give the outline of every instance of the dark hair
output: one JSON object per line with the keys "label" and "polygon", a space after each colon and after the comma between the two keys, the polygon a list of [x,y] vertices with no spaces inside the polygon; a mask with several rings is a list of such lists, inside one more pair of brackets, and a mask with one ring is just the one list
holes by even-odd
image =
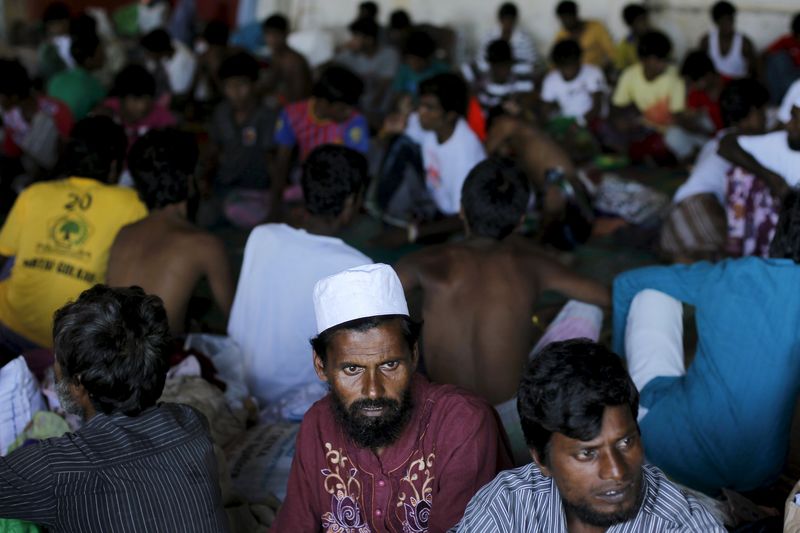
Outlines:
{"label": "dark hair", "polygon": [[128,142],[123,128],[108,116],[92,116],[80,120],[73,128],[63,156],[59,164],[61,172],[68,175],[95,179],[102,182],[107,182],[111,174],[118,170],[125,158]]}
{"label": "dark hair", "polygon": [[600,431],[605,408],[609,406],[629,406],[633,419],[638,418],[639,394],[623,364],[621,358],[603,346],[588,339],[574,339],[549,344],[527,364],[519,387],[517,405],[525,440],[529,448],[535,450],[542,462],[547,462],[549,444],[553,433],[559,433],[571,438],[585,441],[594,438]]}
{"label": "dark hair", "polygon": [[799,13],[794,16],[794,17],[791,24],[792,33],[795,35],[800,35],[800,13]]}
{"label": "dark hair", "polygon": [[312,348],[316,354],[322,361],[325,365],[327,358],[327,349],[333,337],[338,333],[345,330],[360,332],[364,332],[379,327],[388,322],[395,320],[399,320],[401,325],[401,331],[404,338],[410,351],[412,351],[417,344],[422,326],[422,324],[411,320],[408,316],[402,315],[386,315],[382,316],[369,317],[357,319],[342,323],[327,329],[310,340]]}
{"label": "dark hair", "polygon": [[735,16],[736,12],[735,6],[729,2],[725,1],[720,1],[715,3],[712,7],[711,12],[712,18],[714,22],[718,22],[722,18],[726,16]]}
{"label": "dark hair", "polygon": [[364,84],[360,77],[344,66],[334,64],[324,69],[319,79],[314,85],[312,89],[312,96],[322,99],[332,103],[340,102],[352,106],[356,106],[360,99],[364,89]]}
{"label": "dark hair", "polygon": [[486,49],[486,61],[491,64],[504,63],[510,63],[514,61],[513,51],[509,43],[503,39],[498,39],[491,42]]}
{"label": "dark hair", "polygon": [[42,19],[43,23],[47,24],[51,22],[67,20],[71,19],[71,12],[68,3],[57,1],[49,3],[43,12]]}
{"label": "dark hair", "polygon": [[95,56],[100,45],[100,41],[97,35],[93,33],[85,33],[73,37],[70,47],[70,53],[77,65],[82,65],[91,58]]}
{"label": "dark hair", "polygon": [[757,80],[750,78],[734,80],[727,83],[720,96],[720,105],[723,121],[727,128],[736,124],[747,117],[753,109],[760,109],[767,105],[769,98],[768,90]]}
{"label": "dark hair", "polygon": [[792,189],[785,197],[782,202],[781,210],[774,236],[770,245],[769,256],[776,259],[791,259],[796,263],[800,264],[800,192],[796,189]]}
{"label": "dark hair", "polygon": [[27,71],[17,59],[0,59],[0,94],[7,96],[16,96],[20,98],[25,98],[29,95],[32,88],[32,82]]}
{"label": "dark hair", "polygon": [[669,38],[663,33],[659,31],[649,31],[640,37],[637,47],[637,53],[640,60],[650,57],[655,57],[659,59],[668,59],[672,49],[672,44]]}
{"label": "dark hair", "polygon": [[636,20],[640,17],[648,15],[648,10],[644,6],[637,4],[629,4],[624,7],[622,14],[623,18],[627,26],[632,26]]}
{"label": "dark hair", "polygon": [[216,20],[211,20],[205,27],[202,33],[202,37],[209,45],[224,46],[228,44],[230,34],[230,30],[228,26],[224,21]]}
{"label": "dark hair", "polygon": [[139,44],[146,50],[155,54],[172,53],[173,49],[172,41],[170,35],[163,29],[159,28],[151,31],[142,37]]}
{"label": "dark hair", "polygon": [[564,0],[559,3],[556,8],[556,14],[559,16],[568,15],[577,16],[578,12],[578,8],[577,4],[573,1],[569,0]]}
{"label": "dark hair", "polygon": [[412,23],[409,14],[405,10],[400,9],[393,11],[390,15],[389,27],[396,30],[401,29],[405,29],[411,27]]}
{"label": "dark hair", "polygon": [[499,8],[497,14],[498,19],[511,18],[518,19],[518,8],[514,3],[510,2],[504,2]]}
{"label": "dark hair", "polygon": [[703,50],[696,50],[689,53],[684,60],[681,69],[681,75],[686,78],[695,82],[712,73],[716,73],[716,69],[709,55]]}
{"label": "dark hair", "polygon": [[442,73],[426,79],[421,82],[419,86],[419,96],[432,95],[438,98],[439,102],[445,112],[454,112],[461,116],[465,116],[467,111],[469,94],[467,85],[459,75],[452,73]]}
{"label": "dark hair", "polygon": [[510,160],[498,158],[489,158],[478,164],[470,171],[463,185],[461,201],[470,231],[476,235],[499,240],[511,234],[519,224],[529,203],[530,193],[527,179],[517,167]]}
{"label": "dark hair", "polygon": [[425,30],[412,30],[409,34],[403,47],[403,55],[407,55],[421,58],[426,60],[430,58],[435,54],[437,46],[435,41],[431,35]]}
{"label": "dark hair", "polygon": [[134,417],[155,404],[162,394],[168,368],[168,357],[171,341],[166,311],[159,296],[147,295],[140,287],[110,288],[104,285],[97,285],[82,293],[78,299],[56,311],[54,318],[54,351],[64,379],[83,386],[96,410],[106,414],[122,413]]}
{"label": "dark hair", "polygon": [[378,15],[379,9],[378,5],[373,1],[364,1],[359,4],[359,11],[363,13],[367,17],[371,18],[372,20],[376,19]]}
{"label": "dark hair", "polygon": [[280,14],[273,14],[266,19],[262,24],[262,31],[266,32],[269,31],[276,31],[284,33],[288,33],[289,29],[289,23],[288,19],[284,16]]}
{"label": "dark hair", "polygon": [[337,217],[344,209],[347,198],[359,194],[366,185],[368,177],[368,167],[366,158],[360,153],[352,149],[339,145],[321,145],[313,150],[309,155],[303,165],[301,183],[307,211],[314,215]]}
{"label": "dark hair", "polygon": [[198,158],[197,144],[191,135],[171,128],[151,130],[135,142],[128,155],[128,166],[140,198],[150,210],[156,209],[187,200],[189,193],[189,183],[194,173]]}
{"label": "dark hair", "polygon": [[233,54],[224,59],[221,64],[218,71],[218,76],[220,80],[224,80],[236,77],[243,77],[255,82],[258,78],[259,72],[259,65],[257,60],[250,54],[244,51],[240,51]]}
{"label": "dark hair", "polygon": [[569,65],[581,62],[582,50],[580,44],[576,41],[572,39],[567,39],[557,42],[551,51],[550,58],[553,64],[557,67]]}
{"label": "dark hair", "polygon": [[122,98],[128,96],[142,97],[146,96],[155,97],[156,91],[156,82],[154,77],[143,65],[133,64],[127,66],[116,75],[110,95]]}
{"label": "dark hair", "polygon": [[97,35],[97,21],[90,15],[86,13],[81,13],[80,15],[70,21],[70,35],[73,39],[82,37],[89,33]]}
{"label": "dark hair", "polygon": [[351,33],[365,36],[377,40],[379,32],[379,27],[375,20],[371,18],[362,17],[351,23],[348,28]]}

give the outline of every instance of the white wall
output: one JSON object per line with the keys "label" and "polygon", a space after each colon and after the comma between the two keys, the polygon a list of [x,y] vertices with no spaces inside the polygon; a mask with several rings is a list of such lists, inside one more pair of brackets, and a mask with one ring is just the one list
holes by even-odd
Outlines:
{"label": "white wall", "polygon": [[[400,8],[406,9],[415,21],[427,21],[435,24],[448,25],[457,30],[462,40],[463,52],[471,52],[482,35],[494,25],[497,8],[503,0],[377,0],[381,10],[380,17],[385,22],[393,9]],[[654,24],[672,37],[678,57],[694,46],[711,24],[708,12],[713,0],[644,0],[654,10],[652,18]],[[290,16],[296,29],[329,29],[342,38],[346,37],[345,27],[354,18],[359,0],[261,0],[259,15],[265,15],[273,9],[280,9]],[[757,46],[762,47],[779,35],[788,32],[792,12],[800,11],[800,1],[793,0],[733,0],[739,7],[739,27],[753,39]],[[520,9],[521,24],[534,36],[541,53],[547,53],[559,25],[553,11],[559,0],[515,0]],[[621,15],[622,7],[631,0],[578,0],[583,16],[602,20],[617,40],[623,37],[626,31]]]}

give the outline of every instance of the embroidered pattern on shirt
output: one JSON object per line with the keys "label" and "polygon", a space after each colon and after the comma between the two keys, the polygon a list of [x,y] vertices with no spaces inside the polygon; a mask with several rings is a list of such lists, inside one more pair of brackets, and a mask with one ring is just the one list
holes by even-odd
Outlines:
{"label": "embroidered pattern on shirt", "polygon": [[428,523],[432,505],[432,485],[435,478],[431,473],[435,459],[435,454],[431,453],[426,457],[420,452],[420,457],[410,464],[405,476],[401,480],[400,488],[406,490],[399,493],[397,507],[402,508],[405,514],[405,519],[402,523],[404,533],[428,533]]}
{"label": "embroidered pattern on shirt", "polygon": [[352,466],[352,462],[344,455],[341,449],[334,449],[330,443],[325,443],[326,458],[330,468],[322,469],[321,474],[325,476],[324,483],[325,490],[331,495],[331,511],[323,514],[322,519],[322,525],[326,533],[370,533],[370,529],[362,517],[358,502],[361,496],[361,485],[356,477],[358,470]]}

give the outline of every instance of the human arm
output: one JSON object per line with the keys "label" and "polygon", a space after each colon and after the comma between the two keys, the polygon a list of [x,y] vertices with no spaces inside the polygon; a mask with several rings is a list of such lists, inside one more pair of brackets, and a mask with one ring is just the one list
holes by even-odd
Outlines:
{"label": "human arm", "polygon": [[613,349],[619,355],[624,356],[625,332],[630,305],[637,294],[646,289],[654,289],[667,294],[689,305],[695,305],[703,299],[703,290],[715,271],[715,265],[707,262],[700,262],[689,265],[658,266],[638,269],[621,274],[615,278],[612,291],[613,303]]}
{"label": "human arm", "polygon": [[40,525],[51,527],[55,526],[58,510],[55,492],[56,481],[44,451],[46,444],[38,443],[17,450],[5,457],[0,457],[0,517],[30,521]]}
{"label": "human arm", "polygon": [[306,59],[298,54],[292,61],[288,61],[284,68],[284,76],[282,80],[285,85],[285,96],[288,102],[297,102],[309,97],[311,94],[311,71]]}
{"label": "human arm", "polygon": [[209,282],[214,299],[217,305],[225,314],[226,320],[229,316],[233,300],[235,288],[233,282],[230,265],[226,250],[223,243],[219,238],[210,235],[206,237],[207,242],[200,248],[206,251],[204,255],[205,263],[205,275]]}
{"label": "human arm", "polygon": [[756,79],[760,79],[761,69],[761,62],[756,52],[756,48],[750,38],[745,36],[743,39],[742,53],[748,64],[748,75]]}
{"label": "human arm", "polygon": [[531,257],[531,270],[536,273],[541,289],[558,292],[568,298],[592,304],[607,309],[611,307],[611,293],[608,287],[596,281],[577,274],[554,260],[537,253]]}
{"label": "human arm", "polygon": [[732,133],[725,136],[720,140],[718,152],[719,155],[733,164],[757,176],[764,181],[773,194],[783,197],[790,188],[783,177],[765,167],[752,155],[743,149],[738,141],[738,136]]}
{"label": "human arm", "polygon": [[422,286],[421,280],[422,272],[426,259],[429,254],[428,249],[423,249],[404,256],[398,260],[394,267],[403,287],[404,292],[408,293]]}
{"label": "human arm", "polygon": [[463,397],[440,407],[446,413],[438,426],[436,466],[432,497],[433,503],[428,523],[429,531],[434,532],[446,531],[457,524],[473,496],[485,485],[493,480],[498,471],[511,467],[511,462],[498,425],[497,418],[489,407],[481,400],[469,397]]}

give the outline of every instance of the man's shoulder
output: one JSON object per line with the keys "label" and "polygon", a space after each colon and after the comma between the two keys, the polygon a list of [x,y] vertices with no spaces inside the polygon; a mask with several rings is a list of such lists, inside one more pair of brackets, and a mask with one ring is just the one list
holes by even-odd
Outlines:
{"label": "man's shoulder", "polygon": [[422,401],[431,403],[431,420],[436,424],[445,419],[452,419],[461,420],[469,426],[471,421],[488,417],[493,417],[492,409],[486,400],[472,393],[454,385],[430,383],[425,380],[423,385],[417,385],[425,388],[422,397]]}
{"label": "man's shoulder", "polygon": [[668,480],[664,474],[656,467],[646,463],[643,467],[643,474],[647,489],[647,494],[641,512],[655,516],[665,523],[671,524],[680,529],[687,528],[691,531],[720,532],[725,531],[716,519],[699,499]]}
{"label": "man's shoulder", "polygon": [[[551,491],[552,479],[544,476],[534,462],[523,466],[508,470],[502,471],[488,484],[483,487],[474,498],[488,506],[494,501],[505,500],[512,506],[515,500],[533,498],[546,495]],[[530,513],[535,513],[535,509],[530,509]]]}

